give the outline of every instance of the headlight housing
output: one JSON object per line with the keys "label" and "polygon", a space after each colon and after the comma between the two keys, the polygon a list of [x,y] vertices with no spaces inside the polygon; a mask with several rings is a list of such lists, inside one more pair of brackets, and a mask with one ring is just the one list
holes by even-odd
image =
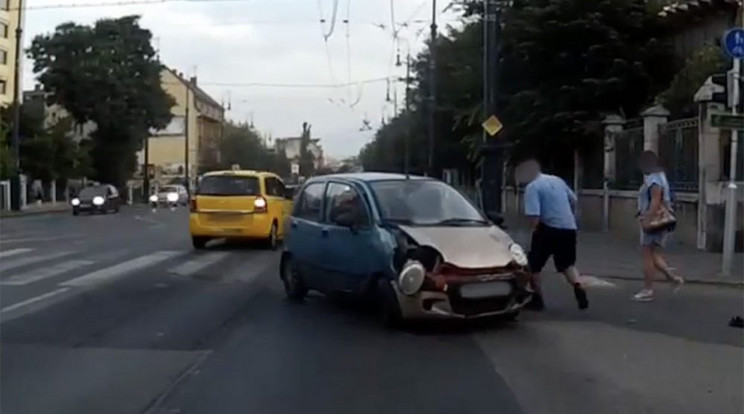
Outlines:
{"label": "headlight housing", "polygon": [[526,253],[520,245],[516,243],[512,243],[509,247],[510,252],[514,260],[518,265],[523,266],[528,266],[528,259]]}
{"label": "headlight housing", "polygon": [[70,203],[71,203],[72,206],[76,207],[80,205],[80,200],[77,198],[73,198]]}
{"label": "headlight housing", "polygon": [[149,201],[154,203],[158,201],[158,196],[154,194],[149,197]]}
{"label": "headlight housing", "polygon": [[104,204],[104,198],[100,196],[95,196],[92,201],[94,205],[99,206]]}
{"label": "headlight housing", "polygon": [[167,200],[170,202],[174,202],[178,201],[178,194],[176,193],[168,193],[167,196]]}
{"label": "headlight housing", "polygon": [[398,286],[405,295],[412,295],[419,291],[423,284],[426,276],[426,271],[422,263],[417,261],[409,260],[403,267],[398,277]]}

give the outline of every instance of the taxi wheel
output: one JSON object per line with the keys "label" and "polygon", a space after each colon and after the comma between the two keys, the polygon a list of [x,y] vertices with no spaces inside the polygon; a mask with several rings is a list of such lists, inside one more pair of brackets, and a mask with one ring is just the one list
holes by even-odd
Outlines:
{"label": "taxi wheel", "polygon": [[276,250],[278,246],[277,227],[276,222],[272,223],[272,224],[268,238],[266,240],[266,245],[269,249],[274,250]]}
{"label": "taxi wheel", "polygon": [[296,271],[292,262],[291,256],[285,254],[282,258],[280,267],[281,271],[281,277],[284,287],[285,293],[288,299],[292,301],[299,302],[305,298],[309,290],[305,287],[301,277],[297,271]]}
{"label": "taxi wheel", "polygon": [[195,249],[203,249],[205,248],[208,241],[208,239],[204,237],[192,236],[192,244]]}

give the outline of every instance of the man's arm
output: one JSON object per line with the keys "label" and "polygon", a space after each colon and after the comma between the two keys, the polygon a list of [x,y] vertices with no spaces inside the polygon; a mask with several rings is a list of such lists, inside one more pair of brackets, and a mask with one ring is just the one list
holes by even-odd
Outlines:
{"label": "man's arm", "polygon": [[564,183],[567,194],[572,211],[574,215],[575,217],[576,215],[577,203],[577,197],[573,190],[566,184]]}
{"label": "man's arm", "polygon": [[530,223],[532,230],[536,229],[539,223],[540,213],[541,208],[540,203],[539,195],[537,191],[534,186],[528,185],[525,190],[524,198],[525,202],[525,208],[524,206],[525,213]]}

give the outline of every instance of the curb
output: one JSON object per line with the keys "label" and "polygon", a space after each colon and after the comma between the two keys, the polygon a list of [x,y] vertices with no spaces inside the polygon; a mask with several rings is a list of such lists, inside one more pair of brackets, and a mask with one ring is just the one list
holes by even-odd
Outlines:
{"label": "curb", "polygon": [[[744,281],[721,279],[709,279],[689,278],[685,278],[685,284],[695,284],[706,285],[723,286],[740,288],[744,288]],[[587,276],[593,276],[602,278],[633,281],[643,281],[641,277],[633,276],[607,275],[595,274],[587,274]],[[657,283],[669,283],[664,280],[658,280]]]}
{"label": "curb", "polygon": [[6,219],[11,218],[17,218],[29,216],[48,214],[70,213],[71,209],[68,207],[63,209],[41,210],[22,211],[18,212],[4,212],[0,213],[0,218]]}

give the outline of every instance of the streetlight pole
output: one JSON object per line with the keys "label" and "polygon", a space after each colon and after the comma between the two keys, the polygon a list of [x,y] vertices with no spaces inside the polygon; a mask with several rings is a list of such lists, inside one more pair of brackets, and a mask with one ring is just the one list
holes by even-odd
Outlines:
{"label": "streetlight pole", "polygon": [[435,113],[437,104],[436,99],[436,49],[437,27],[436,19],[437,13],[437,0],[432,0],[432,22],[430,26],[430,44],[428,68],[429,94],[428,144],[429,142],[427,168],[429,177],[434,175],[434,164],[435,128]]}
{"label": "streetlight pole", "polygon": [[12,142],[14,162],[14,175],[12,184],[11,205],[12,210],[19,211],[21,208],[21,180],[20,157],[20,126],[21,104],[20,99],[21,89],[20,85],[21,75],[22,33],[23,4],[22,0],[18,0],[18,17],[17,26],[15,32],[16,37],[15,42],[14,67],[13,115]]}

